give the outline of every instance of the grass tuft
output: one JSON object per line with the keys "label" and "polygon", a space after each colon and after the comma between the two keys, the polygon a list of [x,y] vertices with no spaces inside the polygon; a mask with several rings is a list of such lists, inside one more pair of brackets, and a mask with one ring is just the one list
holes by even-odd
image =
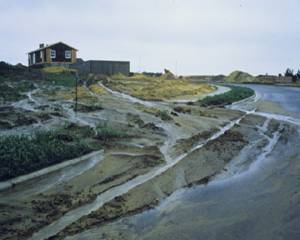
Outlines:
{"label": "grass tuft", "polygon": [[164,121],[171,121],[172,119],[173,118],[169,115],[168,111],[164,110],[159,110],[156,115],[156,116],[160,118]]}
{"label": "grass tuft", "polygon": [[101,124],[96,127],[96,139],[102,140],[102,141],[106,142],[112,139],[121,138],[127,137],[129,135],[125,132],[120,130],[115,129],[107,124]]}
{"label": "grass tuft", "polygon": [[[90,152],[93,150],[87,143],[74,133],[65,130],[63,131],[45,131],[37,132],[30,136],[26,135],[17,136],[0,136],[0,180],[2,181],[32,172],[51,165],[59,163],[66,160],[81,156]],[[87,134],[87,130],[85,129],[85,133]]]}

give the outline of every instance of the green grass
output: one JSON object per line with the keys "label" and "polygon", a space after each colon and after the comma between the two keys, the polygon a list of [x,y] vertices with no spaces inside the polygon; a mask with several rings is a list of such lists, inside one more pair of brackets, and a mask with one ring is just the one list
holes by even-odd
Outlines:
{"label": "green grass", "polygon": [[1,75],[0,76],[0,82],[7,81],[9,80],[9,78],[5,76]]}
{"label": "green grass", "polygon": [[49,166],[84,155],[94,150],[101,148],[103,143],[128,136],[126,132],[114,128],[106,124],[97,126],[96,131],[90,127],[86,126],[81,126],[71,123],[67,123],[63,126],[53,131],[40,131],[36,132],[31,135],[22,135],[0,136],[0,181],[4,181],[19,176],[24,175]]}
{"label": "green grass", "polygon": [[231,90],[230,91],[223,94],[212,96],[207,97],[200,101],[201,106],[224,106],[243,99],[247,98],[251,96],[255,93],[252,89],[245,87],[230,86]]}
{"label": "green grass", "polygon": [[129,135],[125,132],[120,130],[115,129],[112,127],[106,124],[101,124],[97,126],[96,131],[96,139],[98,139],[102,141],[106,142],[112,139],[127,137]]}
{"label": "green grass", "polygon": [[17,101],[22,99],[25,98],[25,95],[21,94],[20,92],[16,91],[16,89],[10,86],[5,83],[0,83],[0,103],[10,102],[11,101]]}
{"label": "green grass", "polygon": [[27,92],[31,90],[35,89],[35,87],[33,83],[28,81],[21,81],[19,82],[15,82],[14,84],[14,88],[19,92]]}
{"label": "green grass", "polygon": [[65,72],[67,73],[50,73],[46,74],[45,79],[45,80],[55,84],[55,85],[59,85],[69,87],[75,87],[76,78],[75,74],[69,73]]}
{"label": "green grass", "polygon": [[27,81],[21,81],[15,82],[11,81],[1,82],[0,80],[0,103],[4,103],[13,101],[17,101],[22,99],[26,97],[24,94],[24,93],[34,89],[35,88],[33,84]]}
{"label": "green grass", "polygon": [[99,103],[87,104],[83,104],[79,103],[77,106],[77,110],[80,112],[90,112],[99,111],[103,109],[102,105]]}
{"label": "green grass", "polygon": [[[84,141],[79,136],[83,134],[73,133],[67,130],[63,131],[47,131],[38,132],[30,136],[26,135],[16,136],[0,136],[0,181],[2,181],[32,172],[54,164],[56,164],[66,160],[81,156],[94,150]],[[88,134],[86,129],[82,131]]]}

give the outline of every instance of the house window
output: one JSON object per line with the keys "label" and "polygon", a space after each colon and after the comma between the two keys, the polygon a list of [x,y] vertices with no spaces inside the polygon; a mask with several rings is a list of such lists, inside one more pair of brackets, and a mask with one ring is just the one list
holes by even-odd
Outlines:
{"label": "house window", "polygon": [[51,59],[55,59],[56,57],[56,50],[52,50],[51,48],[51,54],[50,52]]}
{"label": "house window", "polygon": [[44,52],[40,51],[40,59],[44,60],[43,59],[43,53]]}
{"label": "house window", "polygon": [[71,55],[71,50],[66,50],[65,53],[65,59],[71,59],[72,53]]}
{"label": "house window", "polygon": [[32,56],[33,57],[32,62],[34,65],[36,62],[36,60],[35,56],[36,56],[34,52]]}

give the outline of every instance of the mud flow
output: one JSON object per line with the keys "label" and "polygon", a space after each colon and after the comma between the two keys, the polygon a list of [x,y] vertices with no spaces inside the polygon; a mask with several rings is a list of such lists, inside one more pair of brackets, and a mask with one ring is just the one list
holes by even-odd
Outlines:
{"label": "mud flow", "polygon": [[[169,240],[172,232],[179,233],[174,239],[182,239],[180,232],[188,232],[191,240],[198,234],[206,237],[207,231],[189,231],[188,228],[199,229],[196,225],[216,229],[217,233],[225,228],[223,221],[217,222],[217,210],[209,212],[202,209],[215,205],[221,209],[223,204],[235,204],[229,201],[230,196],[245,202],[245,209],[251,206],[260,209],[263,205],[258,198],[258,192],[262,190],[262,185],[255,186],[254,182],[258,181],[270,187],[273,180],[276,187],[279,183],[271,173],[277,174],[279,172],[266,170],[273,165],[285,170],[290,166],[282,166],[275,161],[280,161],[279,156],[292,164],[291,155],[298,159],[299,154],[295,142],[298,136],[300,122],[296,115],[281,106],[269,104],[260,91],[256,91],[256,95],[223,108],[213,107],[202,107],[189,96],[185,99],[153,100],[143,99],[112,88],[111,83],[100,82],[80,85],[78,109],[74,111],[74,97],[68,88],[56,86],[51,87],[37,82],[20,96],[0,107],[1,122],[0,120],[1,135],[8,137],[18,135],[31,137],[35,132],[41,130],[58,131],[54,137],[69,147],[78,144],[77,139],[86,147],[86,153],[7,180],[0,181],[0,205],[1,239],[100,239],[157,239],[162,236]],[[233,222],[242,222],[244,218],[236,212],[244,207],[236,203],[232,208]],[[183,225],[176,230],[175,223],[185,212],[189,213]],[[249,198],[237,197],[238,193],[233,191],[240,191],[243,196],[247,195],[246,187],[257,194],[249,194]],[[210,86],[216,90],[215,94],[221,94],[229,90],[224,87]],[[290,194],[293,185],[282,194]],[[276,188],[269,190],[278,197]],[[257,204],[249,203],[252,198]],[[281,208],[289,208],[288,203]],[[229,228],[229,236],[234,231]],[[208,91],[205,95],[213,95]]]}

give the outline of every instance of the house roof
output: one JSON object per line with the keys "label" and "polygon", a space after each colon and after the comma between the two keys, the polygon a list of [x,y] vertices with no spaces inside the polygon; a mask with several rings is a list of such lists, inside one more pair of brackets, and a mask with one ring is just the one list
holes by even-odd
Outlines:
{"label": "house roof", "polygon": [[35,50],[28,52],[28,54],[38,51],[49,48],[55,45],[59,44],[63,44],[67,46],[76,51],[78,51],[76,48],[72,47],[69,45],[65,43],[60,41],[61,42],[57,42],[53,44],[47,45],[42,48],[39,48]]}

